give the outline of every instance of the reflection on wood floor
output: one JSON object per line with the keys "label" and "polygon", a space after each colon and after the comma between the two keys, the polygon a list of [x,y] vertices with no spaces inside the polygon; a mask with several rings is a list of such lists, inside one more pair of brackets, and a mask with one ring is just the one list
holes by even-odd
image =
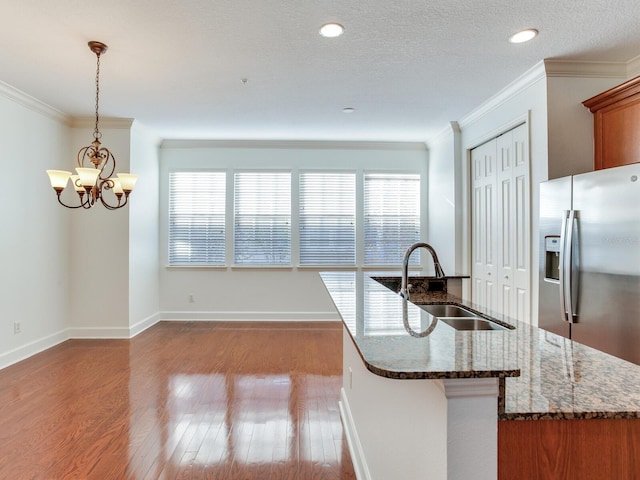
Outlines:
{"label": "reflection on wood floor", "polygon": [[342,377],[342,332],[340,323],[161,322],[131,340],[72,340],[0,371],[0,479],[100,479],[355,479],[339,415],[338,403]]}

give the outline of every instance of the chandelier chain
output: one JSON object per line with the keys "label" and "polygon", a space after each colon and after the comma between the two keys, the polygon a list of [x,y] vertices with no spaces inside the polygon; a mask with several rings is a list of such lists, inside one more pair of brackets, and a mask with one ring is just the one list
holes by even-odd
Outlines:
{"label": "chandelier chain", "polygon": [[99,85],[100,63],[100,52],[96,53],[97,58],[96,77],[95,83],[96,87],[96,91],[95,114],[95,127],[93,136],[95,140],[99,140],[101,136],[98,125],[99,125]]}

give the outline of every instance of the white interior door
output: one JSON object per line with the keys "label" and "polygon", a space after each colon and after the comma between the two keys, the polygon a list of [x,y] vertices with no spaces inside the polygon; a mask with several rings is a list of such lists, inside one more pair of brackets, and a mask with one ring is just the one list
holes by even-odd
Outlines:
{"label": "white interior door", "polygon": [[473,180],[472,221],[473,262],[472,273],[472,301],[490,310],[495,310],[497,298],[496,273],[496,257],[497,251],[496,236],[497,232],[496,213],[496,142],[492,141],[478,147],[472,151],[472,176]]}
{"label": "white interior door", "polygon": [[527,128],[524,124],[471,151],[472,171],[472,259],[472,300],[486,308],[526,322],[530,322],[530,283],[530,183],[527,134]]}

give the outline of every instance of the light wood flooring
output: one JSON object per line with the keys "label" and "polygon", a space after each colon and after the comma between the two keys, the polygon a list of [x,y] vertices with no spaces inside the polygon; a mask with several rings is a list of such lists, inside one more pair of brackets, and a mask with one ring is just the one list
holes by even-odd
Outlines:
{"label": "light wood flooring", "polygon": [[131,340],[71,340],[0,371],[0,479],[14,480],[29,479],[55,480],[72,479],[118,480],[125,479],[355,479],[338,409],[342,364],[342,328],[340,323],[161,322]]}

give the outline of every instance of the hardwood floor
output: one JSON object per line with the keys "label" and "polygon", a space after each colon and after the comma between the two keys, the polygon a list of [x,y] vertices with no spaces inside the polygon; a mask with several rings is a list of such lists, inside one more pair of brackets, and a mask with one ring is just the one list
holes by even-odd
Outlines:
{"label": "hardwood floor", "polygon": [[338,323],[161,322],[131,340],[71,340],[0,371],[0,479],[40,479],[44,480],[83,479],[355,479],[338,409],[339,392],[342,381],[342,326]]}

